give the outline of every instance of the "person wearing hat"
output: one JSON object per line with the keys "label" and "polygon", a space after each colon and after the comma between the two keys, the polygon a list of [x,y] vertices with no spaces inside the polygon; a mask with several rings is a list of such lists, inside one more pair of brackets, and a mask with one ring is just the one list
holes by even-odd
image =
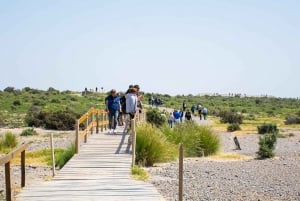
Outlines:
{"label": "person wearing hat", "polygon": [[109,122],[109,133],[111,132],[115,133],[115,131],[118,121],[119,112],[121,107],[120,104],[120,99],[118,95],[117,97],[117,93],[115,89],[113,89],[110,91],[110,95],[106,97],[105,101],[106,105],[106,111],[108,112]]}

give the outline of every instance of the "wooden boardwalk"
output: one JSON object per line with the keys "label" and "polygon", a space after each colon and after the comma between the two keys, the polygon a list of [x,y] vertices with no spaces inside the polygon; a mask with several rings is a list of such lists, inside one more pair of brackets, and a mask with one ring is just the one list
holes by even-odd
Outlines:
{"label": "wooden boardwalk", "polygon": [[57,174],[52,180],[38,184],[26,187],[17,195],[16,200],[19,201],[58,201],[63,200],[72,201],[122,201],[162,201],[164,200],[153,186],[148,183],[134,180],[130,178],[131,160],[131,148],[127,143],[128,135],[123,134],[120,129],[116,134],[111,134],[103,133],[90,135],[86,144],[82,144],[80,148],[80,153],[72,158]]}

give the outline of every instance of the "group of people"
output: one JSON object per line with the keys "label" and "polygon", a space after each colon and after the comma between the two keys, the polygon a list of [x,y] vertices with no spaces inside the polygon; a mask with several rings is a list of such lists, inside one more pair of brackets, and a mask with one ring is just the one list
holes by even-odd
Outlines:
{"label": "group of people", "polygon": [[198,114],[200,118],[201,121],[203,115],[203,119],[206,120],[208,111],[206,107],[201,106],[201,104],[196,105],[198,106],[192,105],[191,110],[187,109],[187,105],[185,101],[183,101],[182,106],[182,110],[175,110],[172,112],[170,112],[168,119],[169,126],[172,128],[174,124],[179,123],[183,121],[183,116],[185,119],[186,120],[192,120],[192,118],[195,114],[195,111],[198,111]]}
{"label": "group of people", "polygon": [[142,104],[141,99],[142,101],[143,96],[139,94],[140,89],[139,85],[129,85],[129,87],[125,94],[123,95],[120,94],[114,89],[111,90],[109,95],[105,98],[106,111],[108,112],[109,124],[109,133],[115,133],[115,130],[118,124],[123,126],[124,122],[125,114],[129,115],[130,119],[134,119],[137,112],[141,112],[142,108]]}

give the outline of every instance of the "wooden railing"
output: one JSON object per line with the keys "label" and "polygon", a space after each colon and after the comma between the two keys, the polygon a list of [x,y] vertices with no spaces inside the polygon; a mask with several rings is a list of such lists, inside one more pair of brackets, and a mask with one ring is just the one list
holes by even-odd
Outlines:
{"label": "wooden railing", "polygon": [[88,132],[91,132],[92,135],[95,127],[96,133],[99,133],[99,126],[101,130],[101,133],[104,129],[106,130],[109,123],[108,121],[107,112],[103,110],[91,108],[88,112],[83,115],[77,120],[76,121],[76,128],[75,149],[75,153],[78,154],[79,152],[80,142],[81,142],[83,138],[85,143],[87,142]]}
{"label": "wooden railing", "polygon": [[0,158],[0,165],[6,164],[5,165],[5,173],[6,191],[6,199],[7,201],[11,201],[12,199],[12,195],[11,180],[10,175],[11,177],[10,168],[10,161],[14,158],[21,153],[21,187],[24,187],[25,185],[25,151],[28,146],[28,144],[23,144],[11,152]]}

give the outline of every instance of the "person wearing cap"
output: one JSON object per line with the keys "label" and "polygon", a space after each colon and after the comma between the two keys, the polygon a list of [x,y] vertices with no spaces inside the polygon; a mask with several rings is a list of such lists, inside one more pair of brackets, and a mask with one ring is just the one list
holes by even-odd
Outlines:
{"label": "person wearing cap", "polygon": [[115,89],[113,89],[110,91],[110,95],[106,97],[105,101],[106,105],[106,110],[108,111],[109,123],[109,133],[111,132],[115,133],[115,131],[118,121],[119,112],[121,107],[120,104],[120,99],[117,95],[117,93]]}

